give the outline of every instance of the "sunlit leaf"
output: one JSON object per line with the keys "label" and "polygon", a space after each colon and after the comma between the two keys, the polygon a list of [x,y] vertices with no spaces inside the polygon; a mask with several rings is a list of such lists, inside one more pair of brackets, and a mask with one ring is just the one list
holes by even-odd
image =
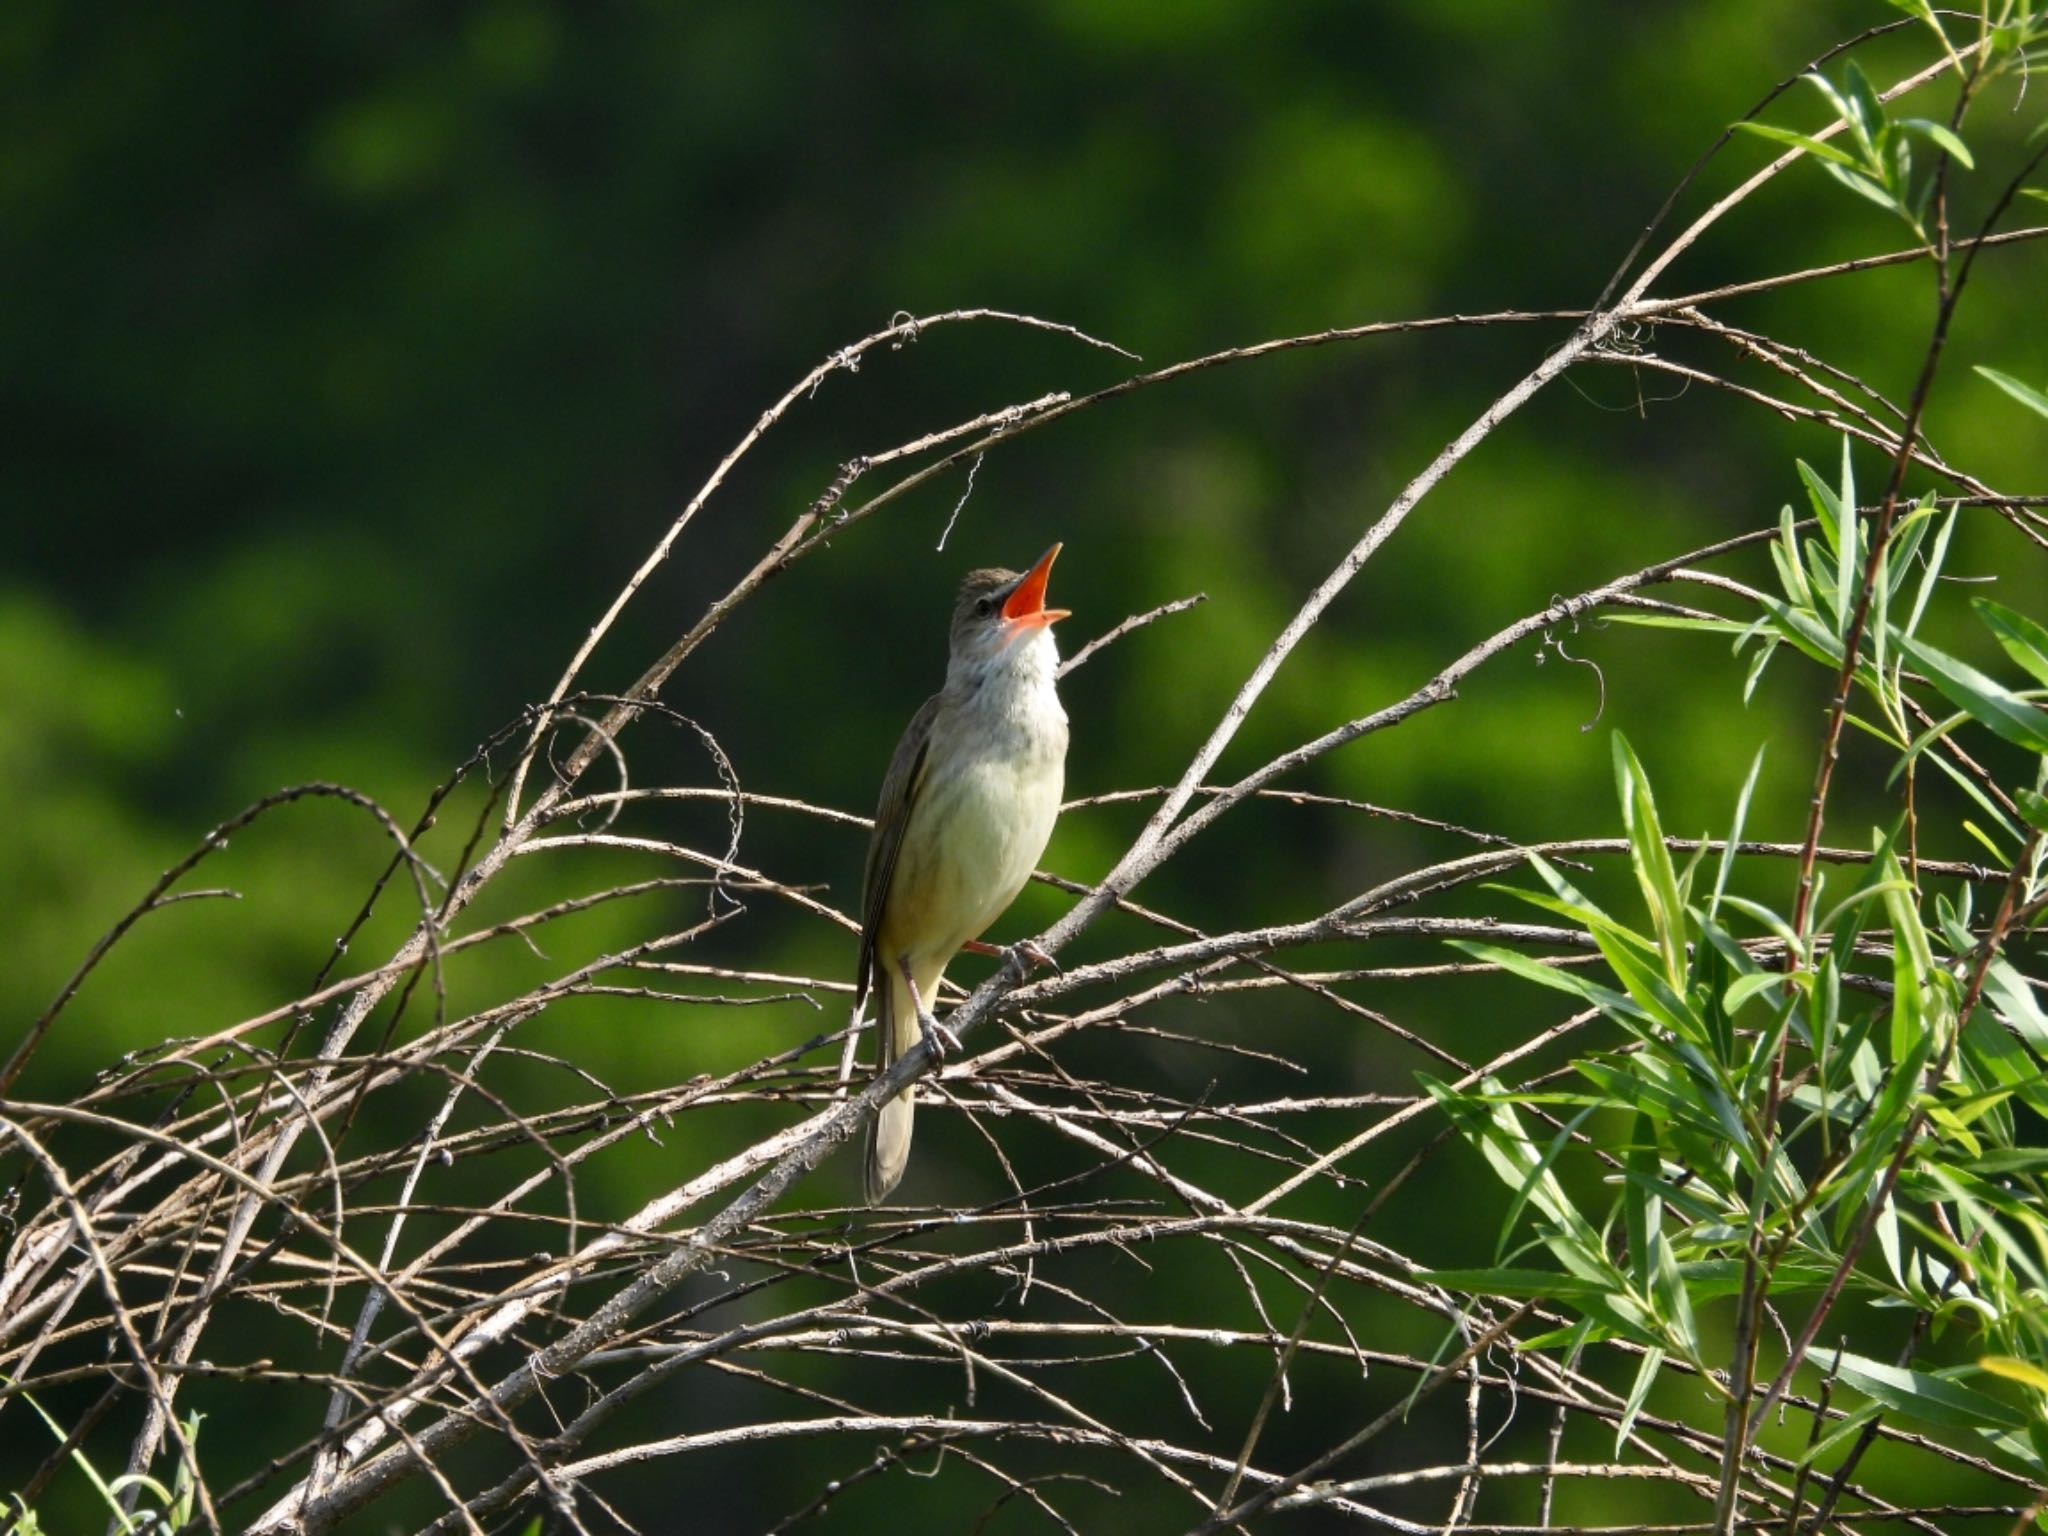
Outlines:
{"label": "sunlit leaf", "polygon": [[2038,1391],[2048,1393],[2048,1370],[2035,1363],[2005,1355],[1985,1355],[1978,1358],[1978,1367],[1990,1374],[2020,1382]]}
{"label": "sunlit leaf", "polygon": [[2026,1418],[2000,1400],[1958,1382],[1947,1375],[1911,1370],[1845,1351],[1839,1369],[1840,1378],[1865,1395],[1891,1409],[1933,1424],[1960,1429],[2001,1428],[2022,1429]]}

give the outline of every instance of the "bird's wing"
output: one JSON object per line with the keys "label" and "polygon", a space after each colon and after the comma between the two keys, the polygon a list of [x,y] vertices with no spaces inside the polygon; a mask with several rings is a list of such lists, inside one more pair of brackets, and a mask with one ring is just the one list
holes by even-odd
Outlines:
{"label": "bird's wing", "polygon": [[854,1007],[857,1016],[873,980],[879,928],[903,835],[923,785],[933,722],[943,695],[934,695],[920,708],[899,740],[883,783],[865,867],[862,902],[862,925]]}

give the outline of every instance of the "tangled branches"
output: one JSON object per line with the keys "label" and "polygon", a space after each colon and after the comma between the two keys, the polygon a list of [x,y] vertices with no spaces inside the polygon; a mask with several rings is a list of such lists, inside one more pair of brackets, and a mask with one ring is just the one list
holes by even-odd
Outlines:
{"label": "tangled branches", "polygon": [[[542,701],[483,744],[409,826],[363,795],[322,784],[279,793],[220,827],[112,928],[0,1070],[0,1153],[16,1164],[21,1203],[0,1270],[0,1413],[58,1427],[17,1491],[24,1518],[60,1469],[125,1445],[118,1520],[265,1532],[333,1530],[400,1489],[424,1530],[498,1530],[541,1506],[565,1529],[600,1529],[633,1465],[709,1464],[778,1530],[839,1510],[908,1475],[964,1479],[1069,1531],[1126,1497],[1147,1528],[1238,1529],[1269,1511],[1312,1509],[1395,1530],[1641,1529],[1642,1485],[1698,1514],[1655,1529],[1916,1529],[2040,1508],[2041,1482],[2004,1447],[1895,1422],[1937,1397],[1908,1363],[1942,1306],[1993,1290],[1959,1258],[1898,1288],[1926,1301],[1891,1379],[1824,1345],[1832,1309],[1935,1111],[1865,1092],[1840,1144],[1888,1126],[1889,1176],[1827,1195],[1850,1155],[1775,1154],[1835,1115],[1819,1025],[1789,1059],[1795,978],[1812,974],[1881,1005],[1967,983],[1903,1078],[1946,1068],[2005,947],[2036,915],[2039,834],[1981,864],[1822,840],[1825,769],[1803,843],[1665,838],[1646,785],[1625,775],[1628,835],[1545,844],[1285,785],[1333,750],[1448,706],[1485,666],[1595,614],[1734,632],[1826,651],[1841,680],[1821,758],[1830,765],[1866,651],[1911,752],[2020,825],[2023,801],[1941,722],[1939,652],[1886,675],[1884,600],[1936,514],[1988,508],[2043,545],[2039,500],[2006,495],[1945,461],[1917,430],[1942,333],[1905,408],[1817,354],[1720,319],[1726,300],[1896,262],[1937,270],[1944,328],[1976,256],[2048,228],[1948,236],[1945,179],[1911,249],[1686,295],[1653,294],[1674,261],[1767,181],[1839,141],[1882,139],[1885,103],[1954,76],[1965,101],[1990,67],[1951,48],[1741,183],[1586,311],[1516,312],[1353,327],[1252,345],[992,410],[852,461],[625,693],[584,692],[586,664],[740,462],[836,373],[944,323],[1021,324],[1106,346],[1053,322],[983,310],[904,318],[821,362],[764,414],[667,530]],[[778,957],[851,954],[852,919],[814,886],[749,861],[747,828],[789,816],[856,847],[861,817],[743,782],[710,729],[666,702],[701,644],[778,574],[937,478],[964,475],[1019,437],[1202,370],[1398,333],[1509,325],[1542,329],[1545,350],[1369,523],[1260,654],[1176,782],[1078,800],[1069,819],[1140,804],[1147,817],[1100,880],[1040,877],[1074,899],[1037,944],[1085,952],[1052,977],[1000,971],[954,1003],[949,1023],[970,1048],[941,1067],[915,1049],[882,1080],[851,1088],[846,966]],[[1881,450],[1894,471],[1877,505],[1852,495],[1553,597],[1452,656],[1417,686],[1219,782],[1225,752],[1283,664],[1427,496],[1546,385],[1594,365],[1669,372]],[[346,799],[395,850],[327,965],[298,997],[120,1062],[74,1094],[19,1097],[24,1074],[102,958],[226,845],[309,795]],[[1473,914],[1474,893],[1532,863],[1610,881],[1636,871],[1659,921],[1641,942],[1682,1004],[1700,959],[1723,938],[1742,1002],[1772,1000],[1757,1120],[1733,1119],[1763,1162],[1687,1165],[1654,1138],[1618,1147],[1562,1085],[1596,1051],[1636,1071],[1689,1043],[1685,1008],[1666,1018],[1598,982],[1641,958],[1558,874],[1544,921]],[[1206,930],[1136,892],[1225,816],[1406,822],[1427,856],[1322,910]],[[1374,1217],[1428,1184],[1458,1134],[1487,1151],[1568,1271],[1539,1286],[1512,1263],[1461,1274],[1374,1238]],[[957,1201],[895,1210],[848,1209],[806,1176],[913,1078],[947,1121]],[[1828,930],[1810,908],[1823,868],[1876,898],[1948,881],[1957,957],[1901,969],[1910,923]],[[563,1016],[623,1004],[667,1020],[710,1067],[678,1083],[649,1063],[582,1060]],[[1691,900],[1698,858],[1784,870],[1798,916],[1736,938]],[[1519,974],[1575,995],[1562,1011],[1524,1007],[1498,1050],[1446,1042],[1432,1026],[1451,999]],[[1764,594],[1725,567],[1817,531],[1842,553],[1833,590]],[[1775,1307],[1808,1258],[1800,1228],[1838,1197],[1842,1267],[1795,1342]],[[628,784],[626,743],[651,722],[675,725],[705,756],[702,783]],[[213,1393],[260,1391],[277,1406],[264,1444],[214,1447],[191,1413]],[[1621,1233],[1587,1226],[1555,1172],[1565,1158],[1640,1192]],[[1389,1066],[1364,1092],[1313,1080],[1304,1044],[1337,1031]],[[1675,1285],[1739,1304],[1733,1361],[1713,1362]],[[410,930],[372,970],[340,974],[352,943],[403,898]],[[518,870],[568,862],[595,871],[573,896],[522,909]],[[1199,1002],[1257,1002],[1258,1039],[1202,1030]],[[1154,623],[1191,624],[1192,597],[1115,624],[1070,665]],[[438,820],[459,810],[470,828],[445,874],[421,850]],[[1725,350],[1726,368],[1654,350],[1663,333]],[[1775,1380],[1754,1370],[1769,1332],[1784,1339]],[[1764,1220],[1794,1162],[1810,1183]],[[508,990],[508,950],[545,974]],[[1909,473],[1940,485],[1921,505],[1901,497]],[[1957,1216],[1926,1177],[1927,1223]],[[1882,1411],[1838,1403],[1845,1381]]]}

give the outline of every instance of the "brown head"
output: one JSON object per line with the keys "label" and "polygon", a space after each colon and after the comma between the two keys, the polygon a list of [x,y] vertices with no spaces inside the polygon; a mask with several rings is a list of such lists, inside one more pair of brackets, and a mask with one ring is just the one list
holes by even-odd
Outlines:
{"label": "brown head", "polygon": [[954,656],[992,655],[1004,650],[1017,639],[1068,616],[1069,610],[1047,608],[1044,601],[1050,569],[1062,546],[1056,543],[1025,573],[998,568],[975,569],[965,576],[953,611],[950,636]]}

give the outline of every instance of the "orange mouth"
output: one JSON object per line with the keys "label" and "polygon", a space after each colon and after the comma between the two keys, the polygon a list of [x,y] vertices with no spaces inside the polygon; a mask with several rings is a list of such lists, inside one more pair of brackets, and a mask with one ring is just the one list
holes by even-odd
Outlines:
{"label": "orange mouth", "polygon": [[1071,615],[1069,610],[1048,608],[1043,605],[1051,568],[1063,545],[1055,542],[1038,560],[1015,587],[1003,605],[1002,616],[1009,625],[1019,629],[1046,626]]}

